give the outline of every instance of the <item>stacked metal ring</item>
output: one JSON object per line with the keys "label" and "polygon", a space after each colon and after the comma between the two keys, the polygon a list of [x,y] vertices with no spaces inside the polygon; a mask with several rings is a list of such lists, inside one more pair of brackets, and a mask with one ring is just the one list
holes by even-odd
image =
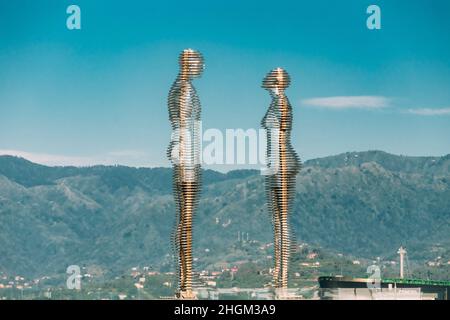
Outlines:
{"label": "stacked metal ring", "polygon": [[267,112],[262,121],[262,126],[267,130],[267,162],[269,166],[269,173],[266,177],[266,190],[268,209],[271,215],[274,232],[274,262],[273,283],[276,288],[287,288],[288,284],[289,260],[293,249],[292,242],[292,233],[289,222],[289,216],[292,209],[293,202],[295,195],[295,186],[296,176],[300,170],[301,164],[299,159],[291,144],[292,113],[292,109],[288,99],[285,94],[285,89],[290,85],[290,78],[287,72],[280,68],[276,68],[268,73],[261,86],[270,92],[272,99],[271,104]]}
{"label": "stacked metal ring", "polygon": [[200,144],[200,119],[201,109],[200,102],[195,89],[191,83],[193,78],[200,76],[204,68],[202,55],[197,51],[190,49],[185,49],[179,56],[180,71],[169,93],[168,101],[169,117],[173,129],[172,137],[167,154],[173,165],[173,190],[176,206],[177,215],[172,238],[176,261],[178,268],[177,272],[178,282],[178,298],[185,299],[196,299],[193,290],[193,270],[192,237],[193,221],[198,204],[201,184]]}

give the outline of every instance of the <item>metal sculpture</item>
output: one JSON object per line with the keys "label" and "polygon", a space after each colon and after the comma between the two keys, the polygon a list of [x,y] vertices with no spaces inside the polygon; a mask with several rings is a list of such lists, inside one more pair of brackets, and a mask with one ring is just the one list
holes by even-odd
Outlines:
{"label": "metal sculpture", "polygon": [[198,203],[201,184],[200,144],[200,120],[201,108],[199,99],[195,89],[192,84],[193,79],[201,76],[204,69],[203,57],[200,52],[190,49],[181,51],[179,58],[180,71],[170,90],[168,99],[169,117],[173,131],[171,141],[167,153],[173,165],[173,190],[177,213],[175,226],[173,234],[173,244],[178,267],[177,273],[178,279],[178,286],[177,297],[181,299],[195,299],[192,275],[193,271],[192,240],[192,230],[194,214]]}
{"label": "metal sculpture", "polygon": [[292,233],[289,226],[289,215],[294,201],[296,176],[300,170],[301,165],[300,161],[291,144],[290,139],[292,124],[292,109],[288,99],[285,93],[285,89],[290,85],[290,78],[287,72],[280,67],[269,72],[263,81],[262,86],[264,89],[268,90],[272,98],[270,106],[261,123],[267,134],[267,158],[269,170],[266,175],[266,189],[268,208],[271,214],[274,232],[274,259],[273,284],[276,289],[287,289],[288,283],[289,262],[292,249],[291,242]]}

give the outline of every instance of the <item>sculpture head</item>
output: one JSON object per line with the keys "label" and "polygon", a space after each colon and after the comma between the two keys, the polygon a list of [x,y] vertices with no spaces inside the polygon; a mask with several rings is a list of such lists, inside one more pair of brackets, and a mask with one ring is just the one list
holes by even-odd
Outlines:
{"label": "sculpture head", "polygon": [[290,84],[290,77],[289,75],[284,69],[280,68],[276,68],[269,72],[264,79],[262,83],[262,87],[270,91],[274,91],[277,93],[280,91],[284,91]]}
{"label": "sculpture head", "polygon": [[191,49],[186,49],[181,52],[179,58],[180,72],[181,76],[187,79],[191,78],[200,77],[204,69],[204,60],[202,54],[198,51]]}

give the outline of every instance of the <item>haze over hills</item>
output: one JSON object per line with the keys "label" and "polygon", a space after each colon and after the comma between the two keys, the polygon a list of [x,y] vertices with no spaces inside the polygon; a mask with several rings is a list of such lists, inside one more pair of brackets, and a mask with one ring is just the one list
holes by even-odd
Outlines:
{"label": "haze over hills", "polygon": [[[171,168],[133,168],[120,166],[68,167],[48,167],[35,164],[21,158],[0,156],[0,270],[10,274],[43,275],[64,271],[69,264],[96,265],[109,270],[118,271],[137,265],[167,266],[171,261],[170,236],[174,219],[174,204],[171,193]],[[450,246],[450,155],[442,157],[415,157],[397,156],[378,151],[345,154],[307,161],[304,165],[297,182],[297,193],[292,222],[298,240],[303,241],[348,254],[362,257],[393,256],[400,245],[407,245],[411,259],[425,258],[434,244]],[[232,255],[229,250],[236,242],[238,231],[248,233],[250,239],[268,243],[272,241],[272,229],[265,205],[264,178],[256,170],[232,171],[226,174],[208,170],[203,172],[203,190],[194,231],[195,251],[199,264],[204,267],[215,261],[231,262],[238,259],[258,259],[254,252],[250,257]]]}

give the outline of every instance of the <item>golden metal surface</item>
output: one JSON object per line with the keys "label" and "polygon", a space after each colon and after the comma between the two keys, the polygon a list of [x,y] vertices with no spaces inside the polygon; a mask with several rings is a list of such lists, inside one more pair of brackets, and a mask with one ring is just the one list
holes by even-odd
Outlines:
{"label": "golden metal surface", "polygon": [[292,235],[289,224],[289,216],[295,195],[295,186],[296,176],[299,171],[301,166],[300,161],[291,144],[290,138],[292,123],[292,109],[288,99],[285,94],[285,89],[290,85],[290,78],[287,72],[281,68],[277,68],[268,73],[264,79],[262,85],[264,89],[268,90],[272,98],[271,104],[262,121],[262,127],[266,129],[267,133],[267,161],[272,172],[266,176],[266,189],[268,208],[272,218],[274,233],[274,263],[273,284],[275,288],[287,288],[288,284],[289,261],[292,249],[291,241]]}
{"label": "golden metal surface", "polygon": [[203,58],[199,52],[191,49],[182,50],[179,58],[180,72],[170,90],[168,99],[169,117],[173,130],[171,142],[168,149],[167,154],[173,165],[173,190],[177,213],[175,226],[172,238],[177,263],[178,289],[177,297],[181,299],[195,299],[192,276],[193,269],[192,244],[192,230],[194,214],[198,203],[201,184],[200,143],[200,118],[201,108],[199,99],[195,89],[192,84],[193,79],[200,76],[204,69]]}

